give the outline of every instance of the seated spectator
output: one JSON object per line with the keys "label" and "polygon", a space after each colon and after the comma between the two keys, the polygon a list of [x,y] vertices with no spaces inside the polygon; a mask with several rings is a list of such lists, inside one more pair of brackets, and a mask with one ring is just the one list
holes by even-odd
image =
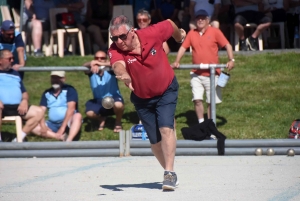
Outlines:
{"label": "seated spectator", "polygon": [[[55,139],[68,141],[79,140],[81,131],[82,115],[78,111],[78,95],[76,89],[70,85],[65,84],[65,71],[51,71],[51,83],[52,87],[46,90],[43,94],[40,103],[41,108],[45,113],[48,108],[48,119],[45,123],[45,119],[43,118],[39,125],[33,130],[34,134],[44,137],[54,138]],[[47,126],[47,133],[42,133],[42,128]]]}
{"label": "seated spectator", "polygon": [[[22,139],[24,140],[27,134],[28,134],[36,127],[43,117],[44,113],[42,109],[38,106],[33,105],[29,105],[28,100],[29,102],[29,96],[26,90],[18,72],[12,69],[12,65],[14,58],[12,53],[8,50],[0,50],[0,111],[0,139],[1,137],[1,129],[2,119],[6,116],[20,116],[24,120],[26,120],[26,122],[22,129]],[[13,140],[16,141],[16,139]]]}
{"label": "seated spectator", "polygon": [[[152,0],[146,0],[140,1],[132,0],[128,0],[128,2],[131,6],[132,4],[133,10],[133,16],[137,16],[139,10],[143,9],[148,11],[149,13],[151,9],[151,6]],[[134,22],[136,28],[137,25],[136,22],[135,24]]]}
{"label": "seated spectator", "polygon": [[177,0],[154,0],[156,4],[157,12],[158,16],[158,20],[161,21],[168,19],[171,19],[178,27],[180,26],[180,22],[178,18],[178,13],[181,8],[181,2]]}
{"label": "seated spectator", "polygon": [[[81,19],[81,11],[84,7],[84,3],[80,0],[54,0],[56,7],[63,8],[67,8],[70,13],[71,11],[74,15],[74,18],[77,24],[77,26],[82,32],[83,36],[83,38],[86,33],[87,32],[91,34],[92,34],[92,38],[93,38],[100,49],[107,49],[107,45],[105,44],[99,27],[89,22],[90,16],[91,8],[89,8],[89,1],[87,4],[87,14],[86,18],[87,22],[82,22]],[[67,49],[67,47],[65,47],[65,54],[70,54]],[[98,5],[95,9],[99,9]],[[104,9],[108,10],[108,6]],[[99,10],[96,12],[100,13]]]}
{"label": "seated spectator", "polygon": [[263,9],[264,13],[268,14],[272,19],[272,22],[285,22],[286,20],[286,12],[288,9],[289,5],[289,0],[263,0]]}
{"label": "seated spectator", "polygon": [[[120,132],[122,129],[121,121],[124,110],[124,101],[121,95],[119,90],[118,83],[112,70],[111,71],[99,70],[98,66],[110,66],[110,62],[108,61],[106,53],[102,51],[99,51],[95,53],[94,61],[90,62],[85,63],[84,66],[90,68],[90,71],[84,73],[89,76],[90,84],[92,91],[93,95],[93,99],[87,101],[86,105],[86,114],[88,118],[99,119],[100,122],[98,130],[103,130],[105,125],[105,121],[107,116],[115,114],[116,116],[114,132]],[[101,105],[102,99],[107,96],[112,96],[114,100],[114,107],[110,109],[106,109]],[[95,68],[90,66],[98,65]],[[90,65],[92,63],[96,65]]]}
{"label": "seated spectator", "polygon": [[[167,19],[171,19],[179,28],[181,25],[181,23],[178,18],[178,13],[181,8],[181,1],[175,0],[153,0],[153,4],[151,8],[153,8],[155,9],[150,12],[154,13],[154,14],[150,16],[157,15],[153,18],[154,20],[153,24],[154,23],[160,22]],[[172,52],[173,50],[173,52],[178,50],[180,46],[179,42],[178,44],[172,37],[167,40],[167,42],[169,47]]]}
{"label": "seated spectator", "polygon": [[[246,0],[232,0],[233,4],[235,7],[235,14],[234,24],[235,30],[239,37],[240,43],[240,50],[247,51],[249,46],[250,50],[254,51],[258,50],[257,38],[262,32],[270,26],[272,21],[271,17],[268,16],[264,14],[262,8],[263,10],[262,0],[257,0],[254,2],[250,2]],[[251,35],[251,36],[246,39],[245,37],[244,30],[244,26],[248,23],[254,23],[258,25],[256,29]]]}
{"label": "seated spectator", "polygon": [[295,34],[295,29],[299,29],[299,20],[300,4],[300,0],[289,0],[287,14],[287,26],[289,42],[289,48],[297,48],[297,45],[296,47],[294,46]]}
{"label": "seated spectator", "polygon": [[[16,30],[15,31],[15,26],[13,22],[9,20],[4,20],[6,21],[3,21],[1,26],[0,41],[0,50],[6,49],[11,51],[13,55],[12,68],[17,71],[22,67],[25,66],[26,55],[24,42],[22,38],[21,33]],[[24,73],[25,72],[19,72],[21,79],[23,79]]]}
{"label": "seated spectator", "polygon": [[229,27],[232,23],[234,16],[234,10],[231,3],[231,0],[221,0],[221,5],[219,9],[218,15],[219,27],[225,36],[226,36],[227,40],[230,40],[230,27]]}
{"label": "seated spectator", "polygon": [[190,3],[190,11],[191,19],[190,28],[192,29],[196,29],[196,25],[194,24],[195,20],[195,13],[200,10],[204,10],[208,13],[210,22],[210,25],[214,27],[219,28],[219,23],[218,18],[219,10],[221,5],[221,1],[219,0],[191,0]]}
{"label": "seated spectator", "polygon": [[100,1],[96,0],[88,0],[87,4],[86,21],[83,23],[87,29],[89,33],[90,33],[94,36],[91,37],[99,47],[100,50],[107,50],[108,48],[107,44],[104,39],[102,35],[101,30],[107,30],[108,28],[109,23],[112,16],[113,4],[112,0],[104,0]]}
{"label": "seated spectator", "polygon": [[34,48],[34,56],[39,57],[44,56],[43,52],[42,51],[42,39],[43,31],[50,31],[49,10],[50,8],[54,8],[54,3],[50,0],[25,0],[24,6],[23,19],[23,23],[24,29],[26,33],[31,35],[32,39],[32,43]]}
{"label": "seated spectator", "polygon": [[[150,13],[146,10],[143,9],[139,10],[136,16],[136,19],[138,26],[140,29],[145,28],[149,26],[151,22],[151,17]],[[169,54],[170,50],[169,46],[168,46],[167,42],[164,42],[163,44],[163,48],[166,54]]]}
{"label": "seated spectator", "polygon": [[184,0],[183,7],[183,12],[181,26],[186,32],[186,33],[190,30],[189,25],[190,20],[191,22],[191,16],[189,10],[190,0]]}

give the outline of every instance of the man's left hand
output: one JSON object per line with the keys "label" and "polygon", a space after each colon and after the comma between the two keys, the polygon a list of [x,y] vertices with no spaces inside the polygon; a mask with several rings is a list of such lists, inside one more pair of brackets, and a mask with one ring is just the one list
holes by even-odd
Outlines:
{"label": "man's left hand", "polygon": [[233,69],[234,67],[234,61],[228,61],[226,65],[226,67],[228,70],[229,71]]}
{"label": "man's left hand", "polygon": [[28,109],[28,101],[25,99],[23,99],[19,105],[18,108],[18,113],[21,115],[25,115],[27,113]]}

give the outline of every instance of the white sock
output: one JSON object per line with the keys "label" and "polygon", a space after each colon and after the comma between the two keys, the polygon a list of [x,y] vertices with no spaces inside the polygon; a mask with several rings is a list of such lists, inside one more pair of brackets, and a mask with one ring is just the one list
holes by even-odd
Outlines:
{"label": "white sock", "polygon": [[25,138],[27,134],[26,133],[22,131],[22,135],[20,136],[22,136],[22,140],[24,140],[24,138]]}
{"label": "white sock", "polygon": [[204,118],[200,118],[199,120],[198,118],[199,123],[200,123],[204,122]]}
{"label": "white sock", "polygon": [[2,141],[1,135],[1,131],[0,134],[0,141]]}

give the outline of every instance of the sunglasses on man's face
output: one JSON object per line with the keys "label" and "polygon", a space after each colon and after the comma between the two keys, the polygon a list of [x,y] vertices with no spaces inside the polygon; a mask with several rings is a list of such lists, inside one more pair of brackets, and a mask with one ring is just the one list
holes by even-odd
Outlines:
{"label": "sunglasses on man's face", "polygon": [[11,57],[7,58],[1,58],[4,59],[8,59],[6,60],[10,61],[14,60],[14,57]]}
{"label": "sunglasses on man's face", "polygon": [[93,57],[97,60],[100,60],[98,59],[102,60],[106,60],[106,57]]}
{"label": "sunglasses on man's face", "polygon": [[144,23],[148,22],[149,19],[147,18],[139,18],[141,19],[137,19],[138,24],[139,23],[144,22]]}
{"label": "sunglasses on man's face", "polygon": [[125,40],[127,39],[128,33],[129,33],[130,29],[129,29],[127,33],[127,34],[122,34],[118,36],[112,36],[110,37],[113,42],[114,42],[118,41],[118,37],[119,38],[124,41]]}

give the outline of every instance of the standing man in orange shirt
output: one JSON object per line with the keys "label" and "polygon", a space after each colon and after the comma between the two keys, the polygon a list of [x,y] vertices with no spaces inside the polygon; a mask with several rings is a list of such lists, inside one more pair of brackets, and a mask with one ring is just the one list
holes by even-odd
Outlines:
{"label": "standing man in orange shirt", "polygon": [[[232,47],[226,38],[220,30],[209,25],[209,20],[208,13],[204,10],[200,10],[195,13],[195,23],[197,28],[189,32],[186,37],[179,50],[175,62],[171,65],[175,68],[179,68],[180,66],[179,62],[187,49],[191,46],[192,48],[192,58],[193,64],[219,64],[218,51],[219,47],[226,48],[229,61],[227,63],[227,67],[230,71],[234,66],[234,61]],[[210,108],[210,69],[193,69],[191,72],[191,84],[193,96],[193,100],[196,113],[199,123],[202,123],[204,120],[204,112],[203,99],[204,91],[206,91],[206,101],[208,104],[207,110],[208,118],[211,119]],[[220,87],[216,87],[216,103],[222,103],[221,95],[221,91]],[[218,78],[220,74],[220,70],[219,67],[216,71],[215,87],[217,84]]]}

